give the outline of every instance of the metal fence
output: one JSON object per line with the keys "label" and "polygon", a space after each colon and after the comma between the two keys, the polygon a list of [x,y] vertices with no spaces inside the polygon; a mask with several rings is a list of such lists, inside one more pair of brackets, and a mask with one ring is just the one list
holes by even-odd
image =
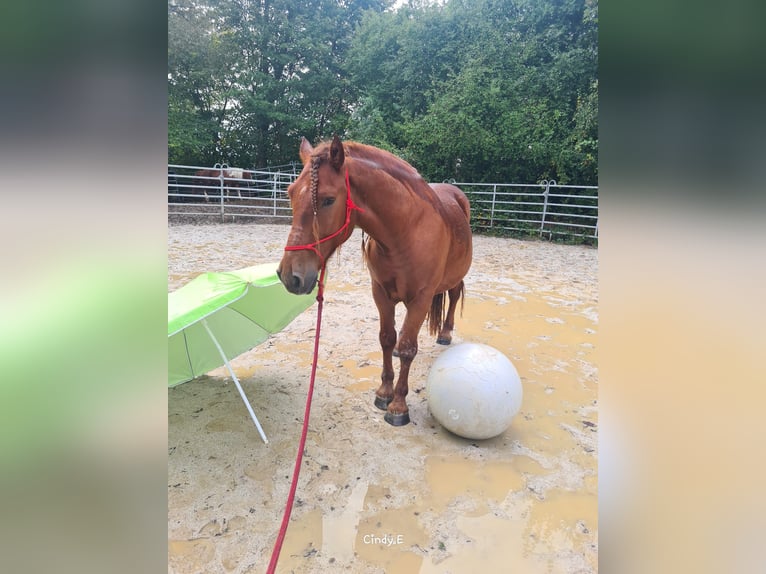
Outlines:
{"label": "metal fence", "polygon": [[292,215],[287,195],[287,188],[298,176],[299,171],[294,168],[288,171],[254,170],[232,168],[224,164],[216,164],[212,167],[188,166],[168,164],[168,216],[203,217],[218,217],[222,221],[235,221],[241,218],[262,218],[290,220]]}
{"label": "metal fence", "polygon": [[545,180],[537,184],[493,184],[452,182],[463,190],[470,199],[472,210],[472,227],[476,229],[508,231],[518,235],[535,235],[549,239],[566,237],[598,240],[598,186],[586,186],[560,185],[553,180]]}
{"label": "metal fence", "polygon": [[[532,235],[549,239],[575,239],[585,241],[598,239],[598,187],[561,185],[552,180],[534,184],[494,184],[455,182],[468,196],[472,209],[472,228],[476,230],[495,230],[514,235]],[[299,170],[295,168],[284,171],[244,170],[217,164],[213,168],[193,166],[168,165],[168,218],[219,218],[222,222],[258,219],[289,222],[292,216],[287,193],[288,186],[297,178]]]}

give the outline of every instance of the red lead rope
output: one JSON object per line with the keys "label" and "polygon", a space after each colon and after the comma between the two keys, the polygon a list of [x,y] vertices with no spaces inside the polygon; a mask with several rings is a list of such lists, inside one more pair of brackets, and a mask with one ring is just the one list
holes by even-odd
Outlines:
{"label": "red lead rope", "polygon": [[301,465],[306,440],[317,365],[322,313],[325,269],[323,265],[320,274],[317,297],[318,304],[317,315],[317,323],[315,337],[313,359],[302,430],[290,489],[281,525],[268,568],[267,574],[274,574],[287,529],[295,496]]}
{"label": "red lead rope", "polygon": [[307,433],[317,365],[323,303],[325,260],[318,248],[320,244],[337,236],[347,230],[350,224],[352,210],[364,211],[352,201],[348,170],[345,171],[345,178],[347,195],[346,200],[346,217],[343,226],[334,233],[311,244],[284,247],[286,251],[305,250],[312,250],[319,256],[321,264],[317,298],[318,303],[317,316],[317,322],[314,346],[314,352],[302,431],[294,469],[292,481],[281,525],[268,568],[267,574],[274,574],[283,542],[285,537],[288,526],[297,486]]}

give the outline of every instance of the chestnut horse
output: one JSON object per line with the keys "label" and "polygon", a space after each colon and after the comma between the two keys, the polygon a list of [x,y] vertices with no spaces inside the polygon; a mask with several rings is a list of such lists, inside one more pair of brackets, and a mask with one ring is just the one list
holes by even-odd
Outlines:
{"label": "chestnut horse", "polygon": [[[438,335],[437,342],[445,345],[451,342],[456,307],[464,292],[464,278],[473,260],[469,202],[461,190],[449,184],[429,185],[411,165],[386,151],[354,142],[342,143],[336,134],[331,142],[320,143],[315,149],[304,137],[299,154],[305,168],[288,190],[293,213],[293,220],[284,255],[276,273],[289,292],[305,295],[313,290],[325,262],[336,249],[349,238],[356,225],[369,235],[362,245],[363,253],[371,278],[373,297],[380,316],[379,339],[383,354],[382,382],[376,392],[375,405],[386,412],[385,420],[395,426],[405,425],[410,421],[406,401],[410,366],[418,351],[418,333],[427,316],[430,335]],[[401,302],[406,306],[406,315],[398,340],[395,325],[395,305]],[[392,357],[396,346],[400,360],[399,378],[395,387]],[[449,293],[449,306],[445,317],[445,292]]]}

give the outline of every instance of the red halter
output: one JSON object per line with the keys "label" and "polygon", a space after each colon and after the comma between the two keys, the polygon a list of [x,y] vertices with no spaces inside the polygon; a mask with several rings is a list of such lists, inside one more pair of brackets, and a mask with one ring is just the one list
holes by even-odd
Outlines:
{"label": "red halter", "polygon": [[[351,212],[354,210],[361,212],[365,211],[352,201],[350,186],[348,169],[346,169],[345,174],[346,189],[347,193],[346,202],[346,215],[344,224],[335,232],[313,243],[302,245],[286,246],[284,251],[312,250],[319,256],[321,263],[322,270],[325,265],[325,259],[317,248],[320,244],[336,237],[346,231],[350,224]],[[317,215],[315,211],[315,217]]]}

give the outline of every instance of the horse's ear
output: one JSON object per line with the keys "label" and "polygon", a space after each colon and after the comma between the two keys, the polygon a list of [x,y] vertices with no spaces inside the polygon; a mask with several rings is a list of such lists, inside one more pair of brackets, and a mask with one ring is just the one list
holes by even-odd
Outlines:
{"label": "horse's ear", "polygon": [[304,165],[310,161],[313,148],[308,140],[304,137],[302,137],[301,142],[299,154],[301,160]]}
{"label": "horse's ear", "polygon": [[339,171],[345,160],[345,156],[342,142],[337,134],[335,134],[332,141],[330,149],[330,163],[333,168],[337,171]]}

